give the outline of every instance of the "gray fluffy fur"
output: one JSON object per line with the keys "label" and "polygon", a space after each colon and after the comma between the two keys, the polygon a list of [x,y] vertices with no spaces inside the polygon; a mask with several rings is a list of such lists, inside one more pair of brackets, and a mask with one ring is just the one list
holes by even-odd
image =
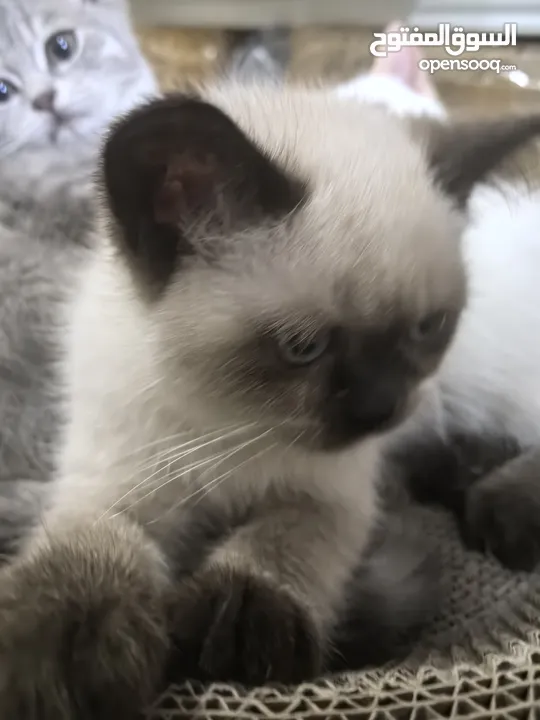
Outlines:
{"label": "gray fluffy fur", "polygon": [[4,186],[0,198],[0,514],[0,552],[11,551],[13,543],[39,510],[45,485],[53,470],[55,445],[62,414],[62,397],[57,369],[63,303],[72,287],[86,250],[84,246],[92,216],[90,201],[82,199],[77,202],[60,192],[54,194],[46,205],[10,192]]}
{"label": "gray fluffy fur", "polygon": [[[62,418],[62,395],[57,368],[63,304],[74,283],[84,256],[93,214],[90,200],[92,179],[102,131],[113,118],[156,90],[155,80],[138,47],[123,0],[0,0],[0,82],[9,83],[10,95],[0,105],[0,554],[12,550],[14,542],[40,510],[44,487],[53,470],[56,441]],[[60,31],[72,31],[76,39],[72,56],[60,62],[46,55],[47,40]],[[36,98],[47,91],[55,91],[54,109],[50,111],[33,107]],[[58,126],[57,115],[65,118]]]}
{"label": "gray fluffy fur", "polygon": [[[86,192],[103,131],[114,117],[129,110],[140,101],[156,92],[155,80],[149,67],[141,54],[133,32],[124,0],[0,0],[0,80],[10,84],[9,100],[0,103],[0,158],[2,165],[2,178],[21,191],[42,197],[58,187],[68,186],[71,194]],[[73,52],[67,59],[59,61],[47,55],[47,42],[60,31],[74,33]],[[35,109],[35,100],[47,92],[55,92],[54,107],[49,110]]]}

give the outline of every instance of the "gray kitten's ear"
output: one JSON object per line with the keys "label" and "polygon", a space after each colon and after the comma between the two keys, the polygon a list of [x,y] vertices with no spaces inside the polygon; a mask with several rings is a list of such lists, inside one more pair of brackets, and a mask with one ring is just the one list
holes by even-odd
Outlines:
{"label": "gray kitten's ear", "polygon": [[113,128],[106,142],[103,153],[103,173],[106,196],[114,223],[114,236],[135,266],[153,285],[162,287],[172,275],[184,256],[196,252],[189,236],[201,221],[209,226],[213,234],[225,234],[230,230],[289,213],[302,201],[306,190],[301,183],[289,177],[258,149],[226,114],[214,106],[195,97],[174,95],[153,102],[133,112]]}
{"label": "gray kitten's ear", "polygon": [[[428,161],[441,188],[455,200],[458,206],[464,208],[476,184],[483,181],[516,151],[540,133],[540,114],[531,116],[503,118],[495,121],[471,121],[452,124],[441,124],[429,122],[427,146]],[[428,123],[419,119],[418,123]]]}

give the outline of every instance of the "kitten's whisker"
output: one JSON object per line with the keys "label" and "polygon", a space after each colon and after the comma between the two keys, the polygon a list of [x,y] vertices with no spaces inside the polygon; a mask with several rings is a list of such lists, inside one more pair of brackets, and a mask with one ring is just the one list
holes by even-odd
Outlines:
{"label": "kitten's whisker", "polygon": [[[270,429],[238,446],[231,451],[227,451],[224,457],[219,460],[215,467],[219,467],[217,466],[250,445],[254,444],[267,435],[274,429],[270,427]],[[157,488],[150,491],[144,496],[137,500],[135,504],[143,500],[147,497],[159,491],[164,487],[182,477],[189,472],[193,471],[193,469],[188,469],[188,470],[170,478]],[[195,496],[202,490],[200,488],[193,493],[193,494],[182,500],[181,504]],[[206,470],[201,477],[208,472]],[[209,460],[213,460],[216,458],[214,457]]]}
{"label": "kitten's whisker", "polygon": [[[156,518],[147,522],[146,524],[150,525],[166,517],[169,513],[173,512],[183,505],[188,502],[206,489],[212,486],[217,482],[217,478],[213,478],[186,497],[181,499],[181,500]],[[176,480],[177,478],[173,478]]]}
{"label": "kitten's whisker", "polygon": [[[212,444],[225,439],[235,434],[238,430],[244,428],[240,428],[224,434],[191,448],[174,455],[175,450],[171,453],[172,459],[169,465],[190,454],[192,454]],[[118,499],[96,520],[97,523],[119,504],[142,486],[149,483],[154,477],[165,470],[165,468],[159,468],[149,476],[144,477],[141,481],[131,488]],[[166,458],[160,458],[157,462],[164,462]],[[138,470],[145,470],[144,466]],[[150,466],[156,465],[152,462]],[[188,443],[179,446],[183,447]],[[199,441],[198,437],[195,441]]]}
{"label": "kitten's whisker", "polygon": [[[158,493],[166,486],[196,471],[217,459],[225,459],[226,456],[230,456],[230,452],[223,451],[222,453],[211,456],[203,460],[192,463],[189,465],[185,466],[171,477],[169,477],[161,484],[149,491],[112,517],[119,515],[124,512],[128,512],[141,502],[143,501],[152,495]],[[199,489],[192,494],[195,495],[201,490]],[[190,495],[187,499],[188,499],[192,496]]]}
{"label": "kitten's whisker", "polygon": [[272,444],[264,448],[257,453],[251,456],[233,468],[214,479],[217,484],[208,489],[194,504],[196,505],[202,501],[211,491],[216,489],[228,477],[232,474],[237,472],[241,467],[261,457],[263,454],[277,446],[277,442]]}
{"label": "kitten's whisker", "polygon": [[[120,498],[113,503],[96,521],[97,523],[102,519],[123,501],[127,499],[131,494],[149,484],[154,477],[165,469],[161,467],[160,471],[154,473],[150,476],[145,478],[135,486],[128,491]],[[220,456],[219,454],[210,456],[210,458],[195,461],[187,465],[183,465],[176,478],[207,463]],[[154,492],[153,490],[139,498],[134,502],[111,517],[115,517],[123,512],[130,509]],[[169,482],[169,479],[156,489],[156,490]]]}
{"label": "kitten's whisker", "polygon": [[[178,438],[192,434],[192,430],[186,430],[172,434],[172,435],[156,439],[140,446],[133,451],[126,454],[119,459],[125,459],[133,456],[133,454],[140,454],[151,448],[160,444],[167,444],[163,451],[159,451],[149,458],[145,458],[143,462],[151,462],[152,458],[156,457],[162,452],[172,452],[181,448],[182,444],[178,445],[174,448],[170,448],[170,442]],[[217,433],[225,431],[238,429],[245,426],[238,423],[221,427],[197,437],[192,437],[185,442],[186,445],[204,440]]]}
{"label": "kitten's whisker", "polygon": [[224,433],[219,429],[198,437],[193,438],[173,448],[166,449],[162,452],[157,453],[145,460],[146,464],[138,467],[138,471],[145,470],[155,466],[157,463],[164,462],[172,457],[174,461],[183,457],[183,453],[190,454],[193,445],[202,441],[206,440],[217,433],[222,433],[215,438],[210,439],[207,443],[199,445],[196,449],[204,447],[207,444],[220,441],[243,431],[256,424],[252,423],[248,425],[227,426],[233,428],[230,432]]}
{"label": "kitten's whisker", "polygon": [[[157,439],[139,446],[134,450],[119,456],[117,460],[122,461],[131,458],[135,455],[142,454],[154,447],[165,443],[167,447],[141,459],[141,463],[148,463],[150,467],[154,459],[158,457],[163,452],[168,452],[171,450],[170,446],[170,442],[176,439],[190,434],[190,431],[181,431],[162,438]],[[198,438],[188,440],[185,444],[197,441]],[[183,443],[174,447],[178,449],[182,447]],[[144,469],[144,466],[140,465],[140,469]]]}
{"label": "kitten's whisker", "polygon": [[277,445],[274,443],[264,448],[256,454],[249,457],[237,465],[216,478],[214,478],[186,498],[183,498],[177,503],[163,513],[158,517],[145,524],[150,525],[160,521],[171,513],[177,510],[183,505],[201,493],[203,493],[201,497],[193,504],[196,505],[204,499],[211,492],[221,485],[226,479],[239,470],[242,466],[256,459]]}
{"label": "kitten's whisker", "polygon": [[[157,457],[150,463],[141,469],[148,469],[157,465],[162,465],[147,479],[149,479],[169,468],[180,460],[191,454],[197,453],[200,450],[213,444],[219,443],[224,440],[229,438],[241,431],[243,431],[247,428],[239,428],[239,429],[219,436],[208,441],[189,448],[180,452],[173,451]],[[224,448],[225,453],[229,448]],[[166,469],[162,464],[166,463]]]}
{"label": "kitten's whisker", "polygon": [[218,458],[219,457],[227,453],[223,452],[220,454],[213,455],[202,460],[196,461],[186,466],[183,466],[181,470],[165,481],[157,487],[139,497],[133,502],[110,517],[112,519],[119,516],[124,513],[128,512],[148,497],[157,492],[170,483],[176,481],[190,472],[195,471]]}
{"label": "kitten's whisker", "polygon": [[296,444],[305,433],[307,429],[304,429],[300,431],[300,432],[284,449],[282,455],[283,456],[285,456],[290,449]]}
{"label": "kitten's whisker", "polygon": [[[272,431],[273,427],[256,437],[238,446],[224,457],[219,460],[211,470],[216,468],[225,461],[248,446],[258,441]],[[159,517],[161,518],[165,517],[170,512],[184,504],[204,490],[209,484],[213,484],[217,479],[213,479],[201,488],[199,488],[186,498],[182,498],[180,502],[175,505]],[[169,483],[178,478],[173,478],[168,481],[164,485]],[[203,477],[209,471],[205,471],[201,477]],[[158,520],[157,519],[148,523],[149,524]],[[250,459],[249,457],[245,462]],[[162,485],[158,490],[161,489]]]}
{"label": "kitten's whisker", "polygon": [[271,431],[271,429],[266,432],[241,444],[242,445],[237,446],[232,450],[221,460],[209,468],[205,470],[202,474],[198,479],[200,480],[208,474],[217,468],[220,464],[250,445],[259,440]]}

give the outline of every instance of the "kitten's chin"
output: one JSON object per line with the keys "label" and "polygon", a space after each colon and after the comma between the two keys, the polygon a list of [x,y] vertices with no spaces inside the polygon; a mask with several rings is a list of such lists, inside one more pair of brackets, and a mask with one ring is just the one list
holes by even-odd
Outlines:
{"label": "kitten's chin", "polygon": [[312,449],[330,453],[333,452],[340,452],[362,443],[370,439],[389,433],[403,423],[403,419],[393,419],[378,425],[377,427],[367,428],[361,431],[349,432],[330,432],[325,435],[321,435],[317,446]]}
{"label": "kitten's chin", "polygon": [[98,121],[94,118],[83,115],[78,115],[65,120],[52,126],[49,136],[50,143],[55,147],[60,148],[76,144],[80,145],[82,140],[86,144],[93,144],[97,146],[101,134],[104,133],[107,127],[107,123]]}

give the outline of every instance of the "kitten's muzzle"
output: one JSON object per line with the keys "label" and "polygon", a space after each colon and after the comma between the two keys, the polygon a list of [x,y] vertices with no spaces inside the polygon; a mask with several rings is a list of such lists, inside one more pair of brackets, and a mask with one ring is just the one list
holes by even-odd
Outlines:
{"label": "kitten's muzzle", "polygon": [[55,111],[56,90],[51,89],[50,90],[43,92],[33,99],[32,106],[36,111],[48,112],[54,115]]}
{"label": "kitten's muzzle", "polygon": [[342,407],[344,422],[351,427],[352,431],[361,435],[384,429],[401,416],[403,408],[406,403],[406,394],[401,382],[388,378],[377,382],[368,387],[354,388],[348,395]]}
{"label": "kitten's muzzle", "polygon": [[405,419],[411,405],[411,384],[398,374],[373,372],[373,374],[360,373],[345,387],[341,388],[330,402],[331,411],[325,421],[327,442],[328,447],[337,447],[356,442],[369,435],[384,432],[391,429]]}

